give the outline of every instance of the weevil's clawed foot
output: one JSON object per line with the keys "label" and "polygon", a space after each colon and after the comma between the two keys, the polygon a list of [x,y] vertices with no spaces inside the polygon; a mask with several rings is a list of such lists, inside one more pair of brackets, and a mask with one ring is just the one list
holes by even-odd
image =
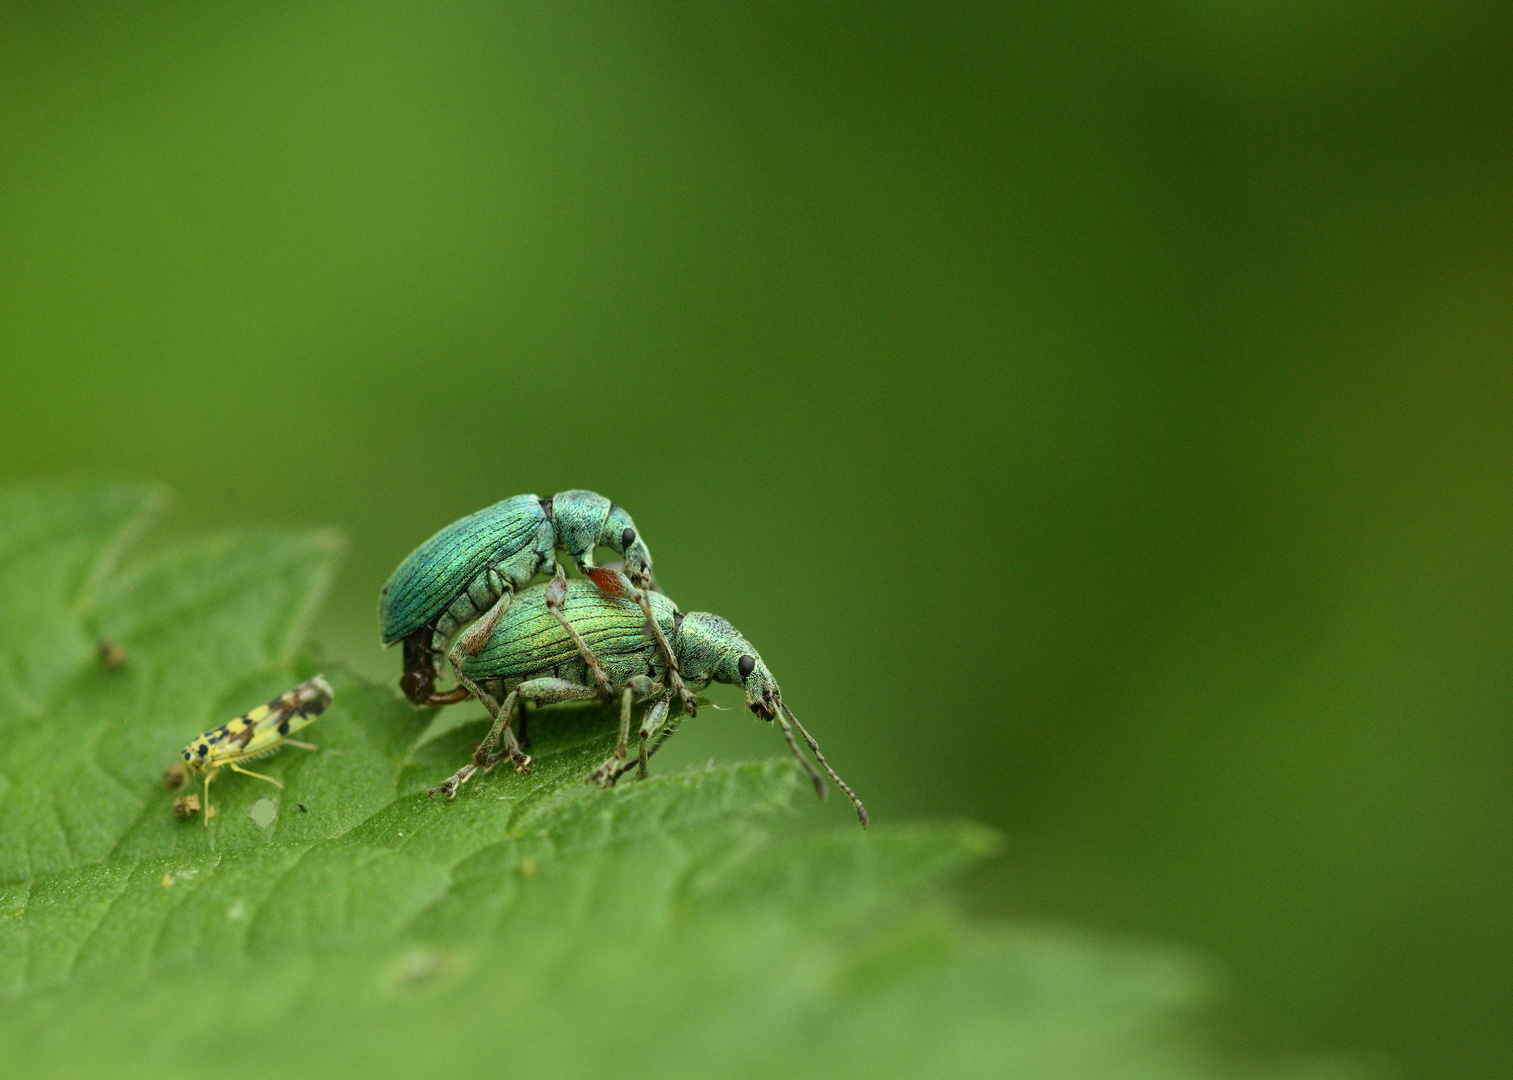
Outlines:
{"label": "weevil's clawed foot", "polygon": [[531,757],[517,750],[513,753],[506,751],[497,752],[490,755],[484,767],[484,772],[491,772],[500,761],[508,758],[512,760],[516,772],[522,774],[529,774]]}
{"label": "weevil's clawed foot", "polygon": [[445,782],[429,789],[428,796],[434,798],[438,793],[443,794],[449,799],[454,798],[458,789],[470,778],[477,769],[475,764],[469,763],[461,769]]}
{"label": "weevil's clawed foot", "polygon": [[585,783],[592,784],[605,788],[613,787],[621,775],[630,767],[624,757],[612,757],[608,759],[596,770],[585,778]]}

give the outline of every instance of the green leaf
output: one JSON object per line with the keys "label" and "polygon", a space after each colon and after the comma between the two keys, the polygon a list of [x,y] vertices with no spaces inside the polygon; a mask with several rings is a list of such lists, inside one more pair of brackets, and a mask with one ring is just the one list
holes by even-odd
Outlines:
{"label": "green leaf", "polygon": [[[239,532],[173,545],[118,570],[118,553],[163,500],[158,489],[73,483],[0,494],[0,1057],[13,1075],[476,1074],[712,1076],[1199,1077],[1236,1074],[1180,1039],[1171,1023],[1205,1000],[1205,981],[1192,963],[1170,952],[1099,943],[1069,932],[972,923],[952,908],[939,889],[957,870],[995,850],[996,837],[969,823],[927,823],[807,833],[790,820],[798,773],[789,759],[711,767],[599,791],[581,783],[614,739],[613,719],[597,708],[548,711],[533,722],[533,771],[479,777],[453,802],[429,800],[425,789],[453,771],[482,733],[482,718],[426,736],[432,714],[328,664],[336,702],[306,733],[320,751],[285,750],[260,765],[283,789],[227,773],[215,782],[213,827],[173,818],[160,774],[188,739],[316,672],[299,639],[332,572],[340,544],[329,533]],[[124,646],[127,659],[114,669],[101,661],[101,639]]]}

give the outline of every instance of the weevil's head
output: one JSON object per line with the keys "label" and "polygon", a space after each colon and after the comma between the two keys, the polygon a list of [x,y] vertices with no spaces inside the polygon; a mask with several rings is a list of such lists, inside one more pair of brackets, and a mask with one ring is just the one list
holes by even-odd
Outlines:
{"label": "weevil's head", "polygon": [[601,527],[596,546],[607,547],[621,556],[624,563],[624,572],[634,583],[655,589],[651,568],[652,560],[647,546],[637,531],[629,514],[621,507],[611,504]]}
{"label": "weevil's head", "polygon": [[742,686],[745,692],[747,707],[759,718],[772,721],[782,700],[778,684],[754,648],[728,621],[717,615],[697,612],[684,616],[676,630],[673,645],[685,680],[694,684],[705,684],[712,681]]}
{"label": "weevil's head", "polygon": [[556,547],[566,552],[582,571],[594,566],[594,550],[600,547],[608,548],[623,558],[626,575],[637,584],[655,587],[651,577],[651,557],[629,514],[599,494],[582,489],[558,493],[552,499],[552,519]]}

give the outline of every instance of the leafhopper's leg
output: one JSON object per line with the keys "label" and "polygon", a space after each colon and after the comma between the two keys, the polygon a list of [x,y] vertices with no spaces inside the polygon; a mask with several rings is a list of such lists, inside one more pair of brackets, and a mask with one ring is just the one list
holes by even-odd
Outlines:
{"label": "leafhopper's leg", "polygon": [[597,688],[597,695],[605,701],[613,701],[614,689],[612,681],[596,657],[578,632],[563,614],[561,609],[566,596],[566,582],[565,573],[559,565],[557,573],[547,587],[545,601],[547,608],[569,636],[584,662]]}
{"label": "leafhopper's leg", "polygon": [[286,745],[311,751],[317,751],[321,748],[317,745],[286,738],[281,745]]}
{"label": "leafhopper's leg", "polygon": [[281,781],[266,775],[247,770],[234,763],[230,763],[229,767],[235,772],[263,780],[273,784],[282,790],[285,786]]}
{"label": "leafhopper's leg", "polygon": [[214,770],[206,773],[203,780],[204,802],[204,824],[208,828],[213,813],[208,795],[208,786],[214,774]]}

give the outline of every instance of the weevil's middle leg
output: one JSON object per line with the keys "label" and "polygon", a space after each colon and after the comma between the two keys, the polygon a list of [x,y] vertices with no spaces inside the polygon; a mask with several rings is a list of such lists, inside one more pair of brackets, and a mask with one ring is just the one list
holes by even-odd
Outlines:
{"label": "weevil's middle leg", "polygon": [[559,566],[556,574],[548,585],[545,594],[545,602],[548,609],[570,637],[589,671],[597,688],[597,696],[607,702],[614,699],[614,689],[612,681],[605,670],[582,637],[561,611],[566,593],[566,582],[565,571]]}
{"label": "weevil's middle leg", "polygon": [[[474,753],[473,760],[441,785],[431,789],[431,794],[444,793],[449,797],[479,769],[490,770],[504,757],[510,757],[519,772],[528,771],[529,757],[521,750],[513,732],[510,721],[520,702],[528,701],[537,706],[569,701],[594,699],[599,696],[596,691],[580,684],[553,678],[540,678],[521,683],[511,691],[503,707],[495,705],[491,696],[476,687],[476,692],[495,718],[493,727]],[[494,752],[501,740],[505,743],[502,751]]]}
{"label": "weevil's middle leg", "polygon": [[433,797],[440,792],[450,798],[455,797],[456,792],[482,765],[491,769],[497,758],[488,757],[502,735],[505,745],[505,753],[511,757],[518,772],[528,772],[530,759],[520,748],[509,726],[510,713],[516,702],[519,688],[511,692],[502,708],[490,695],[464,676],[459,669],[458,677],[470,692],[480,700],[494,719],[494,723],[484,741],[475,752],[473,760],[461,768],[443,783],[428,790],[428,796]]}

